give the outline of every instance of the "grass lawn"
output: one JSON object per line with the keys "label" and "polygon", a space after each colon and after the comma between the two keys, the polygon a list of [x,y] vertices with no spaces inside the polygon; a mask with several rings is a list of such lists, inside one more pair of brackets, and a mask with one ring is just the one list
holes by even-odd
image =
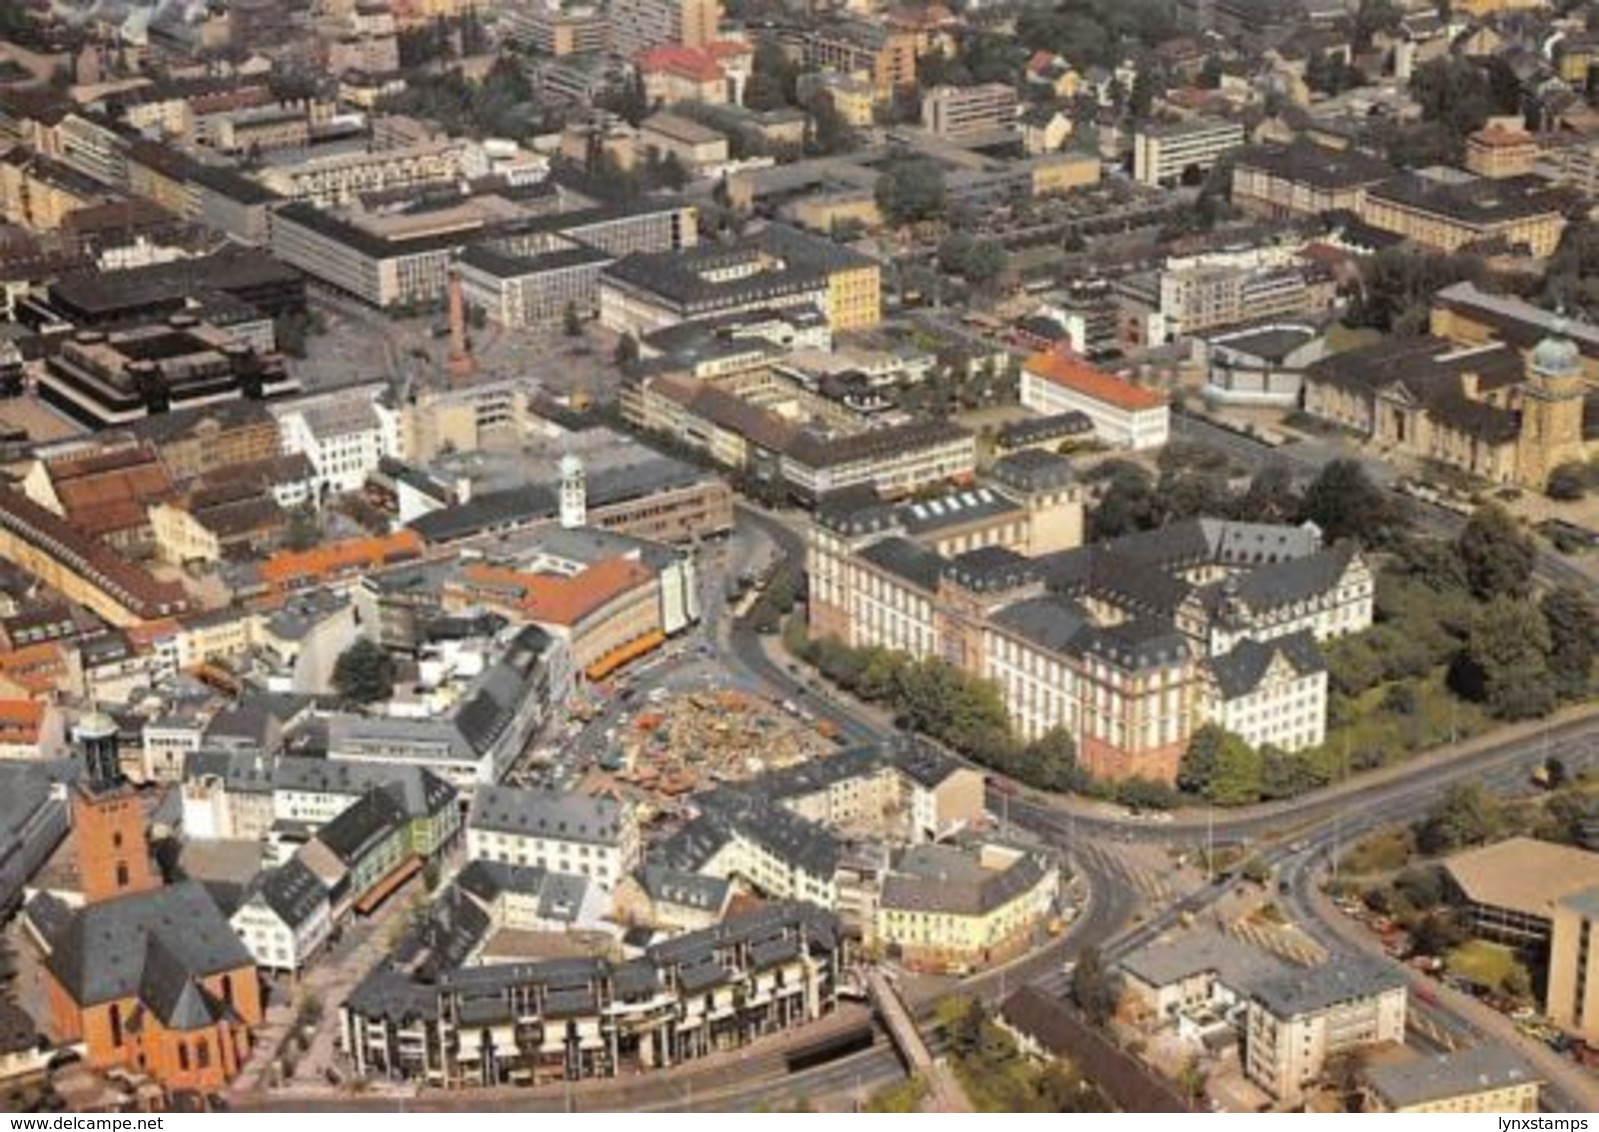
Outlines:
{"label": "grass lawn", "polygon": [[1472,940],[1456,948],[1446,956],[1445,964],[1448,971],[1474,984],[1491,990],[1499,988],[1508,974],[1517,964],[1514,954],[1510,949],[1501,945],[1481,940]]}
{"label": "grass lawn", "polygon": [[1455,740],[1462,740],[1484,732],[1493,725],[1481,706],[1454,697],[1445,685],[1442,669],[1413,684],[1417,696],[1413,711],[1399,712],[1384,702],[1389,684],[1380,684],[1354,699],[1344,721],[1330,726],[1323,749],[1350,752],[1352,771],[1403,761],[1407,755]]}
{"label": "grass lawn", "polygon": [[1368,875],[1393,872],[1405,867],[1414,851],[1414,844],[1408,829],[1390,829],[1373,834],[1357,843],[1345,854],[1340,863],[1341,871],[1356,875]]}

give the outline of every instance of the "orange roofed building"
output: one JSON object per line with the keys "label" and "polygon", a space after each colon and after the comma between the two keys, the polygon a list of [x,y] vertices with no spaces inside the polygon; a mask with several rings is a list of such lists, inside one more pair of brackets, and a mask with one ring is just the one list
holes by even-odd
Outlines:
{"label": "orange roofed building", "polygon": [[669,44],[650,48],[638,54],[635,61],[647,101],[653,105],[683,102],[701,102],[711,104],[741,104],[745,86],[753,68],[753,50],[748,44],[731,41],[716,41],[697,47]]}
{"label": "orange roofed building", "polygon": [[617,668],[659,646],[665,640],[657,577],[648,569],[632,559],[619,557],[601,560],[571,575],[533,573],[489,564],[470,564],[444,589],[445,608],[489,607],[521,621],[530,621],[568,642],[574,665],[592,679],[602,679]]}
{"label": "orange roofed building", "polygon": [[1067,353],[1049,352],[1030,356],[1023,365],[1021,376],[1021,404],[1044,417],[1076,411],[1084,413],[1093,423],[1096,436],[1110,445],[1138,450],[1162,447],[1169,440],[1170,416],[1168,399],[1164,394],[1103,371]]}
{"label": "orange roofed building", "polygon": [[275,554],[259,567],[261,580],[273,592],[282,593],[325,584],[416,559],[422,557],[423,541],[415,531],[403,529],[384,536],[347,540],[304,551],[285,551]]}

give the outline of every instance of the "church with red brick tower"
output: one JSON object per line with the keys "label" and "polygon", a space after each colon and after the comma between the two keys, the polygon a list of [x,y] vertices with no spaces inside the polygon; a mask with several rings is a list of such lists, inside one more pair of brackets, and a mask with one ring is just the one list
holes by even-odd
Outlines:
{"label": "church with red brick tower", "polygon": [[121,1067],[148,1076],[171,1092],[215,1093],[237,1074],[248,1052],[250,1027],[260,1024],[264,1010],[255,962],[207,890],[195,881],[164,885],[147,846],[143,800],[119,772],[115,721],[93,712],[73,732],[84,765],[72,798],[73,832],[84,902],[50,939],[46,968],[51,1034],[58,1043],[84,1042],[88,1064],[97,1068]]}

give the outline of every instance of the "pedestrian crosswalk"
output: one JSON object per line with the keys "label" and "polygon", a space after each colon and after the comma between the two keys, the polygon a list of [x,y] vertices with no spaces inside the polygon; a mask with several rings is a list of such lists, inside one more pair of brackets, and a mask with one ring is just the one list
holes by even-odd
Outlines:
{"label": "pedestrian crosswalk", "polygon": [[1229,935],[1275,955],[1299,966],[1310,967],[1324,963],[1328,957],[1328,950],[1293,927],[1264,924],[1246,919],[1238,919],[1228,924],[1225,929]]}

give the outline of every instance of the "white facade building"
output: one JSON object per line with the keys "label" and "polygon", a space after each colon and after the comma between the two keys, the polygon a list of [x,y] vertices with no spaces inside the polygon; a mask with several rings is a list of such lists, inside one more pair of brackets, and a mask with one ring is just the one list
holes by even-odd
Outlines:
{"label": "white facade building", "polygon": [[1139,450],[1160,448],[1169,440],[1170,414],[1168,399],[1157,391],[1133,384],[1062,354],[1037,354],[1025,362],[1020,377],[1021,405],[1045,417],[1076,411],[1089,416],[1098,439],[1115,446]]}
{"label": "white facade building", "polygon": [[316,485],[319,496],[359,491],[386,453],[385,438],[393,430],[386,430],[374,404],[375,390],[360,388],[271,406],[278,421],[284,452],[305,454],[316,472]]}
{"label": "white facade building", "polygon": [[610,892],[638,863],[641,843],[632,807],[610,799],[544,790],[532,790],[481,784],[475,791],[467,823],[467,858],[538,867],[589,879]]}

